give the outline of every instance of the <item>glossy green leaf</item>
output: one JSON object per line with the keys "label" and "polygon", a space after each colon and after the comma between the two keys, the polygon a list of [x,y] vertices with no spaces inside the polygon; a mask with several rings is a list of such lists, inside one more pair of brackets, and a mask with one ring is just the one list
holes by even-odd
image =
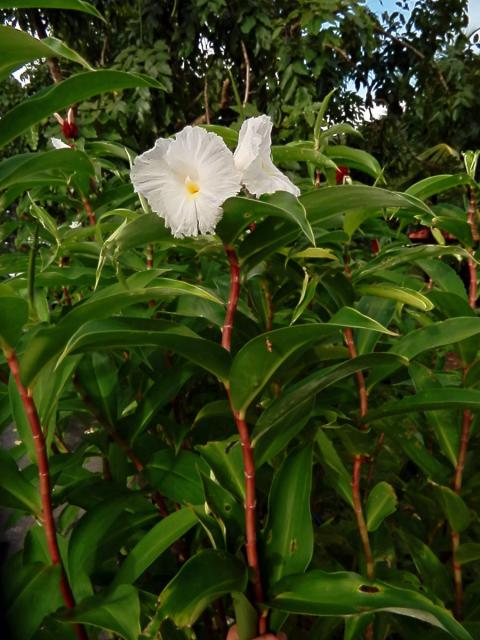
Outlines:
{"label": "glossy green leaf", "polygon": [[93,320],[84,324],[72,337],[67,344],[61,357],[62,360],[66,355],[94,349],[123,349],[133,347],[160,347],[172,350],[215,375],[222,381],[227,380],[230,360],[227,352],[218,344],[200,337],[186,327],[179,325],[173,326],[163,321],[134,318],[118,317],[104,320]]}
{"label": "glossy green leaf", "polygon": [[[367,354],[327,368],[323,368],[305,377],[294,386],[288,389],[263,412],[256,425],[251,438],[255,448],[255,459],[258,466],[270,459],[282,450],[290,440],[301,430],[308,419],[314,398],[321,391],[361,370],[377,367],[388,362],[391,357],[399,358],[385,353]],[[402,364],[408,364],[408,360],[404,359]]]}
{"label": "glossy green leaf", "polygon": [[435,494],[444,513],[451,527],[455,532],[460,533],[467,528],[471,521],[471,517],[469,509],[461,497],[448,487],[439,485],[435,486]]}
{"label": "glossy green leaf", "polygon": [[249,224],[271,216],[283,218],[297,225],[311,244],[315,245],[315,239],[303,205],[295,196],[286,192],[276,192],[259,200],[242,197],[236,197],[228,199],[223,206],[224,215],[217,227],[217,233],[226,244],[231,244]]}
{"label": "glossy green leaf", "polygon": [[391,485],[385,481],[381,481],[373,487],[368,496],[366,507],[366,522],[368,531],[372,532],[377,530],[384,520],[387,517],[395,512],[397,507],[397,499],[395,491]]}
{"label": "glossy green leaf", "polygon": [[272,155],[274,163],[303,162],[307,162],[318,167],[336,169],[335,162],[326,155],[326,154],[314,149],[312,145],[308,146],[304,144],[289,144],[291,145],[272,146]]}
{"label": "glossy green leaf", "polygon": [[310,509],[310,496],[312,481],[312,446],[307,446],[290,453],[274,477],[269,498],[268,516],[264,533],[266,562],[270,583],[273,584],[284,576],[304,571],[310,562],[313,554],[313,527]]}
{"label": "glossy green leaf", "polygon": [[0,294],[0,349],[14,348],[21,335],[23,326],[25,325],[28,319],[29,311],[28,303],[21,298]]}
{"label": "glossy green leaf", "polygon": [[[457,317],[434,323],[410,332],[395,343],[391,352],[405,357],[410,360],[427,351],[448,345],[454,345],[464,340],[480,333],[480,318],[470,317]],[[370,389],[382,379],[393,372],[399,366],[380,366],[367,381]],[[436,408],[448,408],[443,405]]]}
{"label": "glossy green leaf", "polygon": [[39,515],[41,511],[40,497],[37,489],[25,478],[25,474],[19,470],[14,460],[10,456],[8,452],[0,448],[0,475],[1,479],[0,494],[0,504],[4,507],[20,509]]}
{"label": "glossy green leaf", "polygon": [[427,297],[416,291],[405,287],[400,287],[389,284],[374,284],[368,285],[357,285],[356,290],[357,294],[368,296],[375,296],[394,300],[398,302],[412,306],[423,311],[429,311],[433,309],[433,304]]}
{"label": "glossy green leaf", "polygon": [[405,193],[412,195],[422,200],[429,198],[432,196],[462,185],[471,184],[472,182],[468,175],[459,173],[454,175],[435,175],[421,180],[408,188]]}
{"label": "glossy green leaf", "polygon": [[292,356],[297,355],[311,344],[336,333],[341,328],[347,327],[372,329],[383,333],[392,334],[388,329],[352,308],[345,307],[332,317],[328,323],[322,324],[297,325],[268,332],[257,337],[250,341],[238,352],[233,361],[230,376],[230,395],[233,408],[242,415],[253,400],[264,387],[272,376],[284,362]]}
{"label": "glossy green leaf", "polygon": [[204,495],[199,472],[208,473],[208,469],[198,454],[185,450],[181,450],[176,455],[173,449],[163,449],[155,453],[149,461],[145,470],[147,476],[152,486],[159,490],[161,494],[175,502],[186,505],[198,505],[204,503]]}
{"label": "glossy green leaf", "polygon": [[84,72],[71,76],[67,79],[55,84],[33,96],[24,100],[4,115],[0,121],[0,147],[4,146],[29,128],[55,112],[59,112],[75,103],[85,100],[102,93],[130,88],[145,87],[163,89],[162,85],[147,76],[140,74],[109,70],[100,70],[89,72]]}
{"label": "glossy green leaf", "polygon": [[64,9],[82,12],[104,20],[102,16],[95,7],[95,6],[84,0],[0,0],[0,9],[7,9],[38,8],[36,7],[47,9]]}
{"label": "glossy green leaf", "polygon": [[45,38],[42,40],[37,39],[25,32],[10,26],[0,26],[0,81],[8,76],[11,72],[25,64],[39,58],[63,57],[79,64],[92,71],[94,70],[83,57],[56,38]]}
{"label": "glossy green leaf", "polygon": [[227,439],[221,442],[211,441],[204,445],[197,446],[197,448],[212,470],[217,481],[239,499],[243,502],[245,497],[243,465],[241,447],[238,442],[233,443]]}
{"label": "glossy green leaf", "polygon": [[464,299],[467,300],[467,295],[464,283],[454,269],[441,260],[417,260],[417,263],[420,267],[432,280],[435,286],[444,291],[455,294]]}
{"label": "glossy green leaf", "polygon": [[103,501],[91,509],[79,520],[74,529],[69,543],[67,569],[71,584],[77,599],[92,595],[94,591],[89,578],[95,567],[96,561],[100,559],[98,553],[101,542],[109,530],[119,519],[127,508],[132,505],[137,497],[123,494],[115,498]]}
{"label": "glossy green leaf", "polygon": [[255,637],[257,631],[258,615],[255,609],[246,596],[243,593],[237,592],[232,593],[232,597],[238,636],[239,640],[250,640]]}
{"label": "glossy green leaf", "polygon": [[422,620],[442,629],[458,640],[472,640],[470,634],[457,622],[449,611],[432,602],[422,594],[412,590],[395,586],[379,581],[371,582],[354,573],[346,572],[328,573],[318,570],[302,575],[287,577],[275,586],[269,604],[270,608],[297,614],[309,615],[346,616],[378,611],[388,611]]}
{"label": "glossy green leaf", "polygon": [[[407,209],[413,213],[428,213],[433,214],[427,205],[415,198],[375,187],[359,185],[341,185],[318,188],[308,192],[299,198],[306,211],[309,223],[314,227],[350,210],[356,210],[363,207],[373,210],[387,208]],[[239,255],[242,263],[247,263],[249,267],[253,267],[278,249],[283,247],[295,239],[298,235],[298,231],[292,230],[290,225],[273,220],[258,225],[255,231],[244,239],[239,248]]]}
{"label": "glossy green leaf", "polygon": [[183,508],[164,518],[155,525],[142,537],[128,554],[115,576],[112,586],[116,586],[125,583],[132,584],[175,542],[191,529],[197,522],[195,515],[190,509]]}
{"label": "glossy green leaf", "polygon": [[331,441],[323,430],[319,429],[316,436],[316,442],[318,446],[320,458],[326,474],[327,478],[331,478],[331,483],[337,491],[348,504],[353,507],[353,503],[351,481],[351,476],[340,458]]}
{"label": "glossy green leaf", "polygon": [[327,147],[323,150],[326,156],[332,160],[338,165],[345,165],[349,168],[359,170],[376,179],[381,176],[382,170],[380,165],[374,156],[363,150],[350,147],[343,145],[332,145]]}
{"label": "glossy green leaf", "polygon": [[0,163],[0,189],[5,189],[15,185],[22,185],[25,191],[38,183],[39,179],[44,179],[47,185],[54,175],[67,178],[74,175],[80,175],[88,177],[94,175],[94,168],[89,158],[84,152],[74,149],[56,149],[51,151],[19,154],[4,160]]}
{"label": "glossy green leaf", "polygon": [[60,590],[60,580],[61,570],[59,565],[45,565],[37,563],[31,565],[25,565],[20,569],[22,576],[16,576],[16,580],[22,585],[14,600],[7,609],[5,615],[10,627],[15,630],[15,638],[19,640],[30,640],[37,631],[45,617],[63,605]]}
{"label": "glossy green leaf", "polygon": [[372,422],[382,418],[414,412],[425,411],[449,409],[470,409],[477,412],[480,408],[480,391],[472,389],[450,388],[441,388],[420,392],[415,395],[406,397],[400,400],[386,403],[380,408],[369,411],[366,417],[366,422]]}
{"label": "glossy green leaf", "polygon": [[410,554],[418,572],[423,582],[435,593],[442,599],[449,599],[451,591],[450,577],[446,567],[437,556],[431,548],[417,537],[410,534],[405,530],[400,530],[398,533],[407,546]]}
{"label": "glossy green leaf", "polygon": [[[221,305],[221,301],[208,291],[195,285],[165,278],[158,278],[155,282],[156,286],[144,288],[127,289],[117,289],[108,287],[93,295],[86,301],[74,307],[56,326],[39,330],[28,344],[28,348],[21,359],[21,370],[23,383],[28,387],[46,363],[59,356],[74,333],[85,323],[93,318],[99,320],[133,305],[168,296],[173,297],[184,294],[202,297]],[[160,327],[160,320],[156,326]]]}
{"label": "glossy green leaf", "polygon": [[247,571],[245,565],[235,557],[221,551],[213,550],[205,550],[191,557],[163,590],[159,598],[159,613],[162,618],[170,618],[178,627],[187,627],[193,625],[197,619],[208,605],[218,598],[232,592],[243,592],[247,585]]}
{"label": "glossy green leaf", "polygon": [[72,609],[65,609],[54,617],[62,622],[79,623],[90,625],[104,629],[118,635],[125,640],[138,640],[141,632],[140,625],[140,603],[137,589],[129,585],[120,585],[113,590],[108,590],[85,599]]}

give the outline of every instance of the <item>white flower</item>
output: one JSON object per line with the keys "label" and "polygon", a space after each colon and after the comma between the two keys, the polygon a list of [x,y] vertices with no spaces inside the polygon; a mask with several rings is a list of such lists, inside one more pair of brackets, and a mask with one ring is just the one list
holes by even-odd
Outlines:
{"label": "white flower", "polygon": [[261,115],[261,116],[247,119],[243,123],[239,133],[239,142],[234,154],[235,165],[242,175],[242,184],[247,188],[249,192],[258,197],[264,194],[273,193],[277,191],[287,191],[298,197],[300,191],[273,163],[271,156],[271,137],[272,123],[269,116]]}
{"label": "white flower", "polygon": [[56,149],[61,149],[65,148],[70,149],[71,147],[60,139],[58,138],[53,137],[50,139],[52,146]]}
{"label": "white flower", "polygon": [[222,215],[221,205],[229,198],[237,194],[241,188],[239,174],[235,167],[232,154],[220,137],[201,128],[187,126],[172,139],[157,139],[154,148],[135,158],[130,175],[135,191],[146,198],[153,211],[164,218],[166,227],[170,228],[174,237],[195,236],[214,232],[216,226]]}

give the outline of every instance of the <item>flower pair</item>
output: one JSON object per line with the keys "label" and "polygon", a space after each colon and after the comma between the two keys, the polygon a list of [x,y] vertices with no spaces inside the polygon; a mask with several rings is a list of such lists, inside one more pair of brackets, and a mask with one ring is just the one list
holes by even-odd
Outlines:
{"label": "flower pair", "polygon": [[172,139],[158,139],[154,147],[136,158],[130,174],[135,191],[146,198],[152,210],[164,218],[166,227],[170,229],[174,237],[196,236],[213,232],[222,215],[222,206],[226,199],[239,193],[243,185],[250,193],[257,196],[282,190],[299,196],[300,191],[273,163],[271,157],[271,138],[272,122],[267,115],[245,120],[240,130],[238,145],[233,155],[219,136],[199,127],[187,126]]}

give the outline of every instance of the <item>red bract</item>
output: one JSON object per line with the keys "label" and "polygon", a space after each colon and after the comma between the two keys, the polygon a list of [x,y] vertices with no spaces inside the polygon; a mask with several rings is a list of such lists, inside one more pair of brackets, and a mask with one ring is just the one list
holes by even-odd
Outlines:
{"label": "red bract", "polygon": [[62,125],[62,131],[66,139],[77,139],[78,137],[78,128],[75,122],[70,123],[66,120],[65,119]]}
{"label": "red bract", "polygon": [[348,176],[349,176],[350,172],[348,167],[344,166],[339,166],[336,171],[336,183],[337,185],[345,183],[344,182],[344,178]]}
{"label": "red bract", "polygon": [[371,242],[371,252],[374,253],[378,253],[380,249],[380,247],[379,243],[377,239],[372,239]]}

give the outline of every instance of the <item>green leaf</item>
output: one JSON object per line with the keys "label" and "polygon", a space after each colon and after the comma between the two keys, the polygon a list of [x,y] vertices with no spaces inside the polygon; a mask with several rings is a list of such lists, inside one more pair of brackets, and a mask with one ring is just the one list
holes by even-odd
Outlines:
{"label": "green leaf", "polygon": [[0,294],[0,348],[5,349],[10,349],[15,347],[21,335],[23,326],[27,323],[29,312],[29,307],[27,302],[21,298]]}
{"label": "green leaf", "polygon": [[359,170],[376,179],[380,177],[382,173],[381,167],[376,159],[366,151],[342,145],[332,145],[324,148],[323,153],[338,165],[345,165],[349,168]]}
{"label": "green leaf", "polygon": [[115,576],[112,586],[116,586],[126,583],[130,584],[136,581],[160,556],[166,550],[193,527],[197,522],[195,515],[190,509],[183,508],[164,518],[150,529],[136,544],[124,560]]}
{"label": "green leaf", "polygon": [[0,449],[0,476],[2,480],[0,488],[0,504],[5,507],[26,510],[37,515],[41,513],[41,507],[40,498],[37,489],[29,482],[25,479],[25,475],[18,468],[16,464],[7,451]]}
{"label": "green leaf", "polygon": [[76,306],[54,327],[40,329],[32,338],[21,360],[21,366],[22,382],[28,387],[44,366],[52,359],[60,354],[74,333],[85,323],[93,318],[100,320],[132,305],[167,296],[176,296],[185,294],[203,298],[221,304],[221,300],[205,289],[188,283],[165,278],[156,278],[154,287],[125,289],[117,289],[116,285],[105,288],[93,295],[86,301]]}
{"label": "green leaf", "polygon": [[6,611],[6,618],[10,628],[15,630],[15,640],[30,640],[38,629],[46,616],[54,611],[63,604],[60,588],[61,569],[59,565],[43,565],[39,563],[31,565],[24,565],[20,571],[21,575],[15,577],[21,587],[15,598]]}
{"label": "green leaf", "polygon": [[351,476],[336,451],[331,441],[322,429],[317,430],[316,441],[319,448],[320,457],[325,470],[326,476],[331,478],[331,482],[337,491],[348,504],[353,507],[353,503],[351,481]]}
{"label": "green leaf", "polygon": [[396,511],[397,505],[397,498],[393,487],[387,482],[381,481],[375,485],[369,494],[366,507],[366,521],[368,532],[376,531],[382,523],[384,519]]}
{"label": "green leaf", "polygon": [[[254,447],[256,464],[260,466],[282,450],[291,439],[302,429],[309,417],[313,401],[319,392],[359,371],[387,363],[391,357],[398,358],[392,354],[380,353],[366,354],[331,367],[321,369],[303,378],[300,382],[288,389],[263,412],[255,426],[252,436],[252,442]],[[402,363],[409,364],[405,358]]]}
{"label": "green leaf", "polygon": [[302,204],[295,196],[286,192],[277,192],[268,196],[263,196],[261,200],[242,197],[229,198],[223,206],[224,214],[216,230],[217,234],[221,237],[224,243],[231,244],[249,224],[271,216],[283,218],[298,226],[311,244],[315,245],[314,235]]}
{"label": "green leaf", "polygon": [[91,71],[93,70],[89,63],[76,52],[56,38],[45,38],[41,40],[33,37],[27,33],[9,26],[0,26],[0,82],[12,72],[27,63],[39,58],[63,57],[67,59],[80,64]]}
{"label": "green leaf", "polygon": [[20,154],[4,160],[0,163],[0,189],[5,189],[19,184],[26,190],[42,181],[48,185],[53,176],[62,176],[69,177],[74,175],[90,177],[94,175],[94,167],[87,155],[83,152],[75,149],[56,149],[52,151]]}
{"label": "green leaf", "polygon": [[425,296],[415,290],[404,287],[400,287],[389,284],[373,284],[369,285],[356,285],[356,292],[361,295],[371,296],[375,296],[383,298],[390,299],[412,306],[423,311],[430,311],[434,308],[432,302]]}
{"label": "green leaf", "polygon": [[243,592],[247,585],[247,573],[245,565],[238,559],[224,552],[215,550],[205,550],[190,558],[163,590],[159,598],[159,615],[164,618],[169,618],[179,627],[192,626],[207,606],[216,599],[231,592]]}
{"label": "green leaf", "polygon": [[[326,221],[336,217],[350,210],[355,210],[365,207],[373,211],[384,208],[407,209],[413,213],[427,213],[434,215],[425,204],[415,198],[378,188],[360,185],[334,186],[315,189],[303,195],[299,199],[307,213],[307,219],[312,226],[324,226]],[[242,242],[239,248],[239,255],[242,263],[247,263],[250,268],[262,261],[272,253],[293,241],[298,235],[298,231],[291,229],[291,225],[274,220],[260,223],[254,232],[246,237]]]}
{"label": "green leaf", "polygon": [[437,175],[426,178],[409,187],[405,192],[422,200],[430,198],[432,196],[457,187],[461,185],[472,184],[472,181],[467,174],[463,174],[459,173],[454,175]]}
{"label": "green leaf", "polygon": [[237,631],[239,640],[250,640],[255,637],[257,631],[258,615],[255,609],[246,596],[242,593],[238,592],[234,592],[232,595],[233,604],[235,615],[235,619],[237,626]]}
{"label": "green leaf", "polygon": [[422,581],[429,587],[443,600],[449,600],[451,590],[450,579],[446,567],[435,554],[429,546],[421,541],[418,537],[411,535],[404,530],[399,529],[398,533],[403,541],[405,542]]}
{"label": "green leaf", "polygon": [[457,295],[467,301],[467,295],[464,283],[455,270],[450,266],[440,260],[416,260],[418,265],[432,280],[435,286],[444,291]]}
{"label": "green leaf", "polygon": [[225,440],[220,442],[211,441],[204,445],[197,446],[198,450],[211,468],[217,481],[243,502],[245,498],[244,477],[243,465],[241,447],[237,441],[233,446],[231,440]]}
{"label": "green leaf", "polygon": [[465,543],[460,545],[458,549],[456,554],[456,558],[457,562],[461,565],[480,560],[480,543]]}
{"label": "green leaf", "polygon": [[272,146],[272,157],[275,164],[294,162],[307,162],[321,168],[329,168],[335,170],[336,168],[335,162],[326,155],[326,154],[314,149],[312,145],[298,144],[297,143],[279,146]]}
{"label": "green leaf", "polygon": [[145,75],[120,71],[105,70],[83,72],[72,76],[41,91],[37,94],[24,100],[4,115],[0,121],[0,147],[4,146],[29,128],[55,112],[59,112],[77,102],[81,102],[102,93],[130,88],[145,87],[163,89],[162,85]]}
{"label": "green leaf", "polygon": [[75,526],[69,544],[67,564],[69,579],[77,599],[93,594],[93,588],[89,579],[90,574],[94,571],[98,555],[98,550],[103,539],[111,527],[118,521],[122,514],[138,497],[123,494],[115,498],[106,500],[92,508],[81,518]]}
{"label": "green leaf", "polygon": [[439,485],[435,485],[435,495],[453,531],[460,533],[467,528],[471,521],[471,517],[469,509],[461,497],[448,487]]}
{"label": "green leaf", "polygon": [[[410,360],[427,351],[448,345],[454,345],[464,340],[480,333],[480,318],[472,317],[457,317],[434,323],[410,332],[398,340],[390,352],[406,357]],[[385,377],[394,372],[399,367],[394,365],[378,367],[369,378],[368,385],[370,389]]]}
{"label": "green leaf", "polygon": [[303,572],[310,562],[313,552],[313,527],[310,509],[310,496],[312,480],[312,446],[307,446],[290,453],[274,477],[270,494],[268,516],[264,532],[266,561],[270,583],[273,584],[286,575]]}
{"label": "green leaf", "polygon": [[187,450],[181,450],[177,454],[171,449],[163,449],[155,453],[146,465],[145,472],[152,486],[159,490],[161,494],[175,502],[188,505],[197,505],[205,503],[202,485],[199,473],[200,469],[208,474],[208,470],[199,455]]}
{"label": "green leaf", "polygon": [[0,9],[7,9],[38,8],[36,7],[47,9],[64,9],[82,12],[104,20],[102,16],[94,6],[84,0],[0,0]]}
{"label": "green leaf", "polygon": [[297,325],[268,332],[256,337],[243,346],[234,358],[230,374],[230,390],[232,407],[243,417],[247,408],[273,375],[283,363],[293,355],[297,355],[311,344],[331,335],[335,335],[340,328],[346,327],[372,329],[383,333],[392,334],[388,329],[352,308],[345,307],[332,317],[328,323],[322,324]]}
{"label": "green leaf", "polygon": [[125,349],[131,347],[160,347],[172,350],[212,373],[221,381],[227,381],[230,359],[228,353],[218,344],[200,337],[188,328],[181,325],[176,325],[160,320],[153,320],[138,318],[117,317],[103,320],[93,320],[84,324],[71,338],[67,344],[58,362],[69,354],[95,349]]}
{"label": "green leaf", "polygon": [[141,632],[140,625],[140,603],[137,589],[129,585],[121,585],[113,590],[108,590],[85,599],[73,609],[65,609],[54,617],[62,622],[77,623],[94,626],[114,633],[127,640],[138,640]]}
{"label": "green leaf", "polygon": [[415,395],[406,397],[396,401],[387,402],[380,408],[369,411],[365,419],[367,423],[375,421],[382,418],[414,412],[435,410],[452,409],[470,409],[473,411],[480,411],[480,390],[455,388],[444,388],[438,389],[431,389],[426,391],[420,392]]}
{"label": "green leaf", "polygon": [[327,573],[318,569],[305,574],[285,578],[275,586],[269,604],[270,608],[297,614],[327,616],[347,616],[378,611],[388,611],[422,620],[442,629],[458,640],[472,640],[471,636],[453,617],[449,611],[432,602],[422,594],[412,590],[398,587],[379,581],[369,581],[354,573],[347,572]]}

